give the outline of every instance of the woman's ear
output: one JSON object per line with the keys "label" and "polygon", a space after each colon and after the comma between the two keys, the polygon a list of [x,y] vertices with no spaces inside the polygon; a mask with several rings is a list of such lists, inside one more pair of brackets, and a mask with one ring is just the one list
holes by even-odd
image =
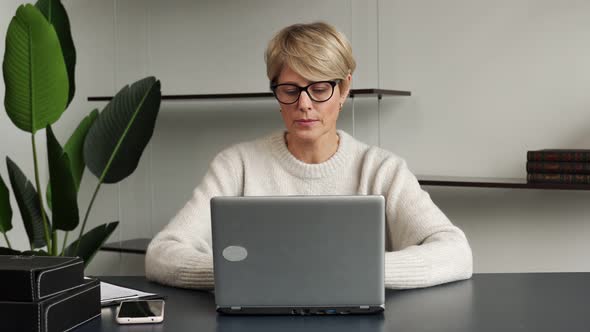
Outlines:
{"label": "woman's ear", "polygon": [[341,102],[343,105],[350,92],[352,77],[353,76],[349,73],[345,79],[345,83],[340,86],[346,87],[344,91],[341,91]]}

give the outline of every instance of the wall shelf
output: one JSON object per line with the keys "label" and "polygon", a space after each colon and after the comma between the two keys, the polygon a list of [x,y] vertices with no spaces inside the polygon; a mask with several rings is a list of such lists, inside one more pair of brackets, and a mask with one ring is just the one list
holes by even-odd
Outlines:
{"label": "wall shelf", "polygon": [[[174,95],[163,95],[161,99],[164,100],[191,100],[214,99],[238,99],[261,98],[268,98],[274,95],[270,92],[260,92],[258,93],[234,93],[212,94],[196,94]],[[350,97],[352,98],[364,96],[370,97],[371,96],[376,96],[380,99],[384,96],[411,96],[411,91],[378,89],[352,89],[350,92]],[[108,101],[112,99],[112,96],[90,96],[86,99],[89,101]]]}
{"label": "wall shelf", "polygon": [[[526,179],[516,178],[487,178],[465,177],[433,176],[417,176],[419,183],[423,186],[461,187],[480,188],[536,189],[571,190],[590,190],[590,185],[578,184],[560,184],[528,183]],[[168,95],[162,95],[162,100],[190,100],[231,99],[270,98],[274,95],[269,92],[262,92],[260,93],[240,93],[206,94]],[[102,251],[116,252],[136,254],[145,254],[151,239],[140,238],[104,244],[101,248]],[[375,89],[352,89],[350,93],[350,98],[359,97],[367,97],[376,96],[380,99],[384,96],[412,96],[410,91]],[[89,96],[88,101],[94,102],[111,100],[113,96]]]}
{"label": "wall shelf", "polygon": [[103,251],[116,252],[137,254],[145,254],[148,246],[151,240],[147,238],[136,238],[138,239],[133,239],[115,242],[105,244],[99,249]]}
{"label": "wall shelf", "polygon": [[[466,187],[477,188],[499,188],[522,189],[543,189],[566,190],[590,190],[590,185],[574,184],[555,184],[527,183],[525,179],[513,178],[486,178],[464,177],[421,176],[418,176],[419,182],[422,186]],[[104,244],[101,248],[102,251],[116,252],[138,254],[145,254],[148,246],[151,239],[142,238]]]}
{"label": "wall shelf", "polygon": [[565,190],[590,190],[590,185],[582,184],[561,184],[539,183],[528,183],[526,179],[512,178],[486,178],[464,177],[427,176],[417,176],[421,185],[426,186],[466,187],[481,188],[501,188],[524,189],[542,189]]}

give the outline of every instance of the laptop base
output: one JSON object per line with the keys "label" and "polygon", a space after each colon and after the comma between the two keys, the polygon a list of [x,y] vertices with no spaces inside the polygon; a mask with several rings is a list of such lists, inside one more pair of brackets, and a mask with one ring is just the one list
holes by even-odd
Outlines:
{"label": "laptop base", "polygon": [[237,315],[300,315],[304,316],[309,315],[332,315],[365,314],[372,314],[384,312],[384,305],[378,306],[361,306],[339,307],[217,307],[217,312],[224,314]]}

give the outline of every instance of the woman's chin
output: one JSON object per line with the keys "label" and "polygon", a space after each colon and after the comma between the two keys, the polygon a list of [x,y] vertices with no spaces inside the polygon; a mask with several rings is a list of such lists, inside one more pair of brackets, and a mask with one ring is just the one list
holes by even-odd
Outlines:
{"label": "woman's chin", "polygon": [[320,135],[320,132],[316,130],[311,129],[307,129],[293,128],[289,130],[289,135],[292,139],[296,139],[301,141],[312,142],[317,140]]}

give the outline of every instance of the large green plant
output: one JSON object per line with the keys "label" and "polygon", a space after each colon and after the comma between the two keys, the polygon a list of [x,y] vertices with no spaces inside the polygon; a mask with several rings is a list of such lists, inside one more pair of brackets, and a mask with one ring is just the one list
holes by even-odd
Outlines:
{"label": "large green plant", "polygon": [[[3,76],[6,89],[4,104],[8,116],[16,127],[31,134],[31,142],[35,184],[31,183],[14,161],[7,157],[8,177],[23,221],[30,245],[30,250],[21,252],[13,248],[6,233],[12,229],[12,209],[10,203],[10,193],[5,181],[0,175],[0,230],[8,247],[0,247],[0,254],[23,253],[27,254],[81,256],[87,264],[118,225],[118,221],[103,224],[84,233],[91,209],[102,183],[116,183],[133,173],[146,146],[151,138],[160,106],[161,94],[160,82],[153,77],[147,77],[121,89],[100,113],[95,109],[81,121],[63,147],[56,138],[51,127],[61,116],[74,97],[76,53],[71,35],[69,20],[65,9],[59,0],[39,0],[35,5],[27,4],[19,7],[8,28],[3,65]],[[39,130],[45,130],[49,171],[49,178],[44,201],[40,184],[35,135]],[[86,166],[99,179],[81,224],[77,196]],[[68,233],[79,227],[78,238],[68,245]],[[63,234],[61,250],[58,236]]]}

